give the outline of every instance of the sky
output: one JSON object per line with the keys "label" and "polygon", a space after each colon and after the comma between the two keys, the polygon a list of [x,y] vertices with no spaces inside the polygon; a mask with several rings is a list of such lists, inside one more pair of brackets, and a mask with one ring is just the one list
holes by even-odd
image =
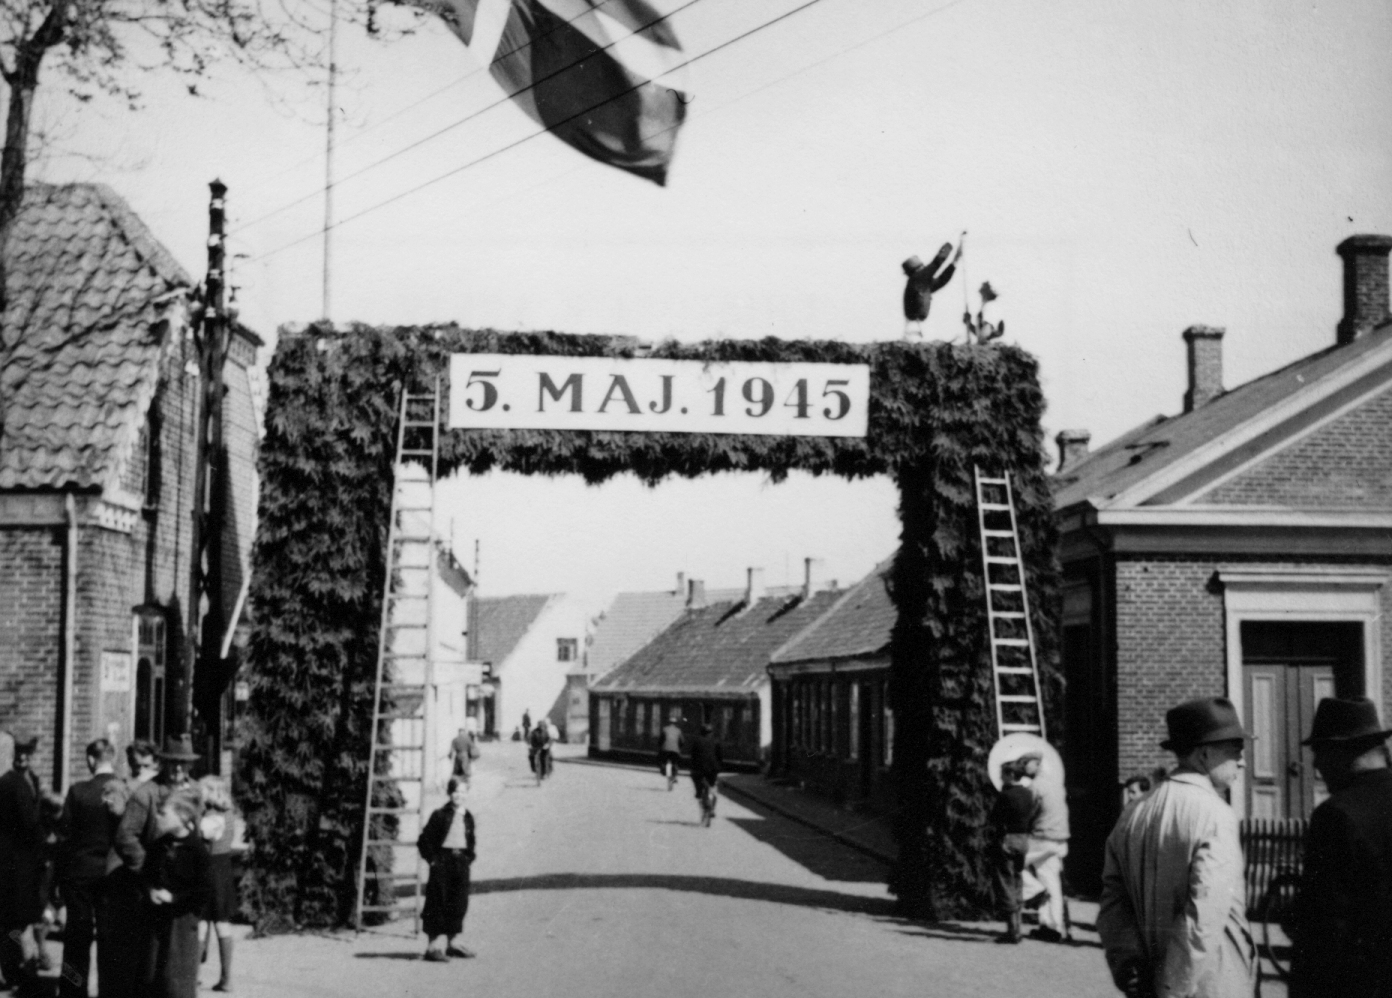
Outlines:
{"label": "sky", "polygon": [[[1179,412],[1185,385],[1184,328],[1195,323],[1224,326],[1224,382],[1230,387],[1331,344],[1342,307],[1338,242],[1354,232],[1392,233],[1392,6],[1384,1],[1119,4],[1105,0],[813,0],[703,0],[660,0],[688,55],[697,56],[767,22],[775,22],[687,67],[690,106],[666,188],[593,163],[546,134],[471,166],[466,165],[536,131],[487,76],[443,26],[427,20],[409,37],[374,42],[350,26],[340,31],[335,218],[348,220],[333,232],[329,317],[340,323],[460,322],[463,326],[630,334],[653,340],[764,337],[877,341],[902,336],[900,261],[968,232],[964,266],[936,299],[924,335],[960,339],[963,295],[990,279],[1011,341],[1037,355],[1048,406],[1044,431],[1086,427],[1095,446],[1156,414]],[[680,570],[713,586],[741,585],[747,566],[764,567],[769,582],[799,581],[803,557],[819,557],[826,577],[852,582],[893,550],[898,531],[892,483],[726,476],[645,488],[628,479],[588,488],[578,481],[490,476],[442,485],[439,523],[468,565],[478,538],[483,594],[572,591],[601,600],[612,591],[669,588]],[[204,271],[208,180],[227,182],[233,273],[242,319],[272,340],[278,326],[321,318],[325,89],[298,73],[251,76],[224,65],[191,96],[175,81],[148,74],[140,112],[102,99],[76,107],[51,86],[36,115],[56,136],[36,179],[105,181],[115,188],[194,275]]]}

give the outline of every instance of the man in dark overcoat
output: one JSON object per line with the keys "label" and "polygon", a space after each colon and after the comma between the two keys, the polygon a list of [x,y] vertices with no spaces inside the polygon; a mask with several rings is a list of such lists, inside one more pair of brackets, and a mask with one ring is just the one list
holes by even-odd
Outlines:
{"label": "man in dark overcoat", "polygon": [[1392,731],[1380,725],[1375,704],[1368,699],[1326,699],[1319,703],[1306,744],[1313,748],[1315,765],[1332,795],[1312,813],[1306,841],[1304,873],[1295,916],[1290,998],[1392,998],[1392,772],[1386,740]]}
{"label": "man in dark overcoat", "polygon": [[20,988],[36,976],[37,969],[32,959],[26,959],[24,952],[24,932],[42,919],[43,907],[40,893],[44,837],[41,821],[41,791],[30,764],[39,739],[16,736],[15,741],[13,767],[0,778],[0,930],[5,934],[0,941],[0,970],[9,986]]}
{"label": "man in dark overcoat", "polygon": [[91,946],[95,937],[98,918],[106,922],[105,885],[108,859],[118,818],[105,803],[106,785],[114,780],[115,747],[104,737],[89,744],[85,753],[91,779],[73,784],[67,793],[59,826],[60,848],[58,875],[67,914],[64,932],[62,972],[59,983],[59,994],[65,998],[87,998]]}

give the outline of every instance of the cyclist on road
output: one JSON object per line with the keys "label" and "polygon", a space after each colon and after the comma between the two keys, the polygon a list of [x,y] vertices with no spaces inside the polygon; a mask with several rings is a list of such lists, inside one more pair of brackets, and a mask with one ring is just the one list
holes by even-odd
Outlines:
{"label": "cyclist on road", "polygon": [[549,774],[552,739],[546,723],[539,723],[532,727],[529,738],[529,762],[533,773],[537,774],[540,779]]}
{"label": "cyclist on road", "polygon": [[681,754],[686,741],[683,731],[678,722],[675,712],[661,731],[662,742],[659,754],[659,768],[664,776],[668,775],[668,763],[672,766],[669,780],[669,790],[675,780]]}
{"label": "cyclist on road", "polygon": [[690,771],[696,796],[699,800],[707,787],[714,788],[723,763],[722,752],[719,744],[712,736],[713,728],[710,723],[702,723],[700,734],[692,738],[689,746],[690,762]]}

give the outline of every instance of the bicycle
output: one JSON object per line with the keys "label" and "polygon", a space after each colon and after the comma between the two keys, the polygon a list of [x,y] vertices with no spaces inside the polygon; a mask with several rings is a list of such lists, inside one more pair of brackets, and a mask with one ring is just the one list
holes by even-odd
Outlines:
{"label": "bicycle", "polygon": [[715,816],[718,794],[718,787],[716,778],[708,781],[702,781],[699,797],[701,809],[701,827],[710,827]]}
{"label": "bicycle", "polygon": [[670,757],[664,760],[662,768],[664,774],[667,780],[667,788],[669,792],[673,790],[678,781],[678,767],[676,759]]}
{"label": "bicycle", "polygon": [[1282,981],[1288,980],[1290,968],[1290,948],[1277,945],[1273,940],[1272,924],[1279,926],[1289,939],[1289,928],[1296,905],[1301,878],[1298,873],[1288,869],[1276,874],[1271,880],[1257,908],[1256,915],[1262,924],[1261,943],[1260,947]]}

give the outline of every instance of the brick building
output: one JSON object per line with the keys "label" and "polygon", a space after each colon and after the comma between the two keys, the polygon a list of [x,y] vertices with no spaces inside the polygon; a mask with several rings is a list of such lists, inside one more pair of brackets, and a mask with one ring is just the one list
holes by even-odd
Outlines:
{"label": "brick building", "polygon": [[[134,737],[158,738],[183,722],[178,685],[185,682],[191,570],[194,434],[199,378],[191,318],[196,284],[114,192],[101,184],[31,188],[9,239],[0,385],[0,729],[40,736],[36,770],[57,787],[85,774],[83,746],[100,735],[123,745]],[[238,327],[228,350],[223,417],[227,474],[216,484],[208,501],[221,527],[220,618],[230,624],[209,636],[216,667],[196,680],[215,768],[221,761],[222,708],[236,660],[235,626],[243,608],[256,509],[255,463],[258,428],[251,373],[260,340]]]}
{"label": "brick building", "polygon": [[1388,255],[1392,237],[1355,235],[1337,248],[1344,261],[1344,316],[1328,348],[1233,389],[1222,386],[1222,330],[1198,325],[1185,331],[1190,379],[1181,415],[1157,418],[1089,454],[1084,431],[1060,432],[1056,495],[1065,573],[1063,655],[1067,678],[1065,755],[1074,825],[1071,876],[1080,887],[1096,883],[1104,837],[1119,809],[1119,780],[1172,760],[1160,749],[1166,708],[1189,697],[1224,694],[1234,701],[1256,739],[1250,747],[1244,781],[1232,794],[1232,804],[1244,817],[1305,817],[1325,793],[1301,742],[1320,697],[1368,694],[1386,708],[1392,701],[1392,675],[1384,666],[1383,649],[1392,645],[1392,329],[1388,308]]}
{"label": "brick building", "polygon": [[708,601],[702,581],[690,581],[687,609],[673,623],[590,688],[590,755],[656,759],[662,725],[674,715],[685,719],[688,733],[703,722],[711,723],[727,764],[760,769],[768,760],[773,728],[768,662],[778,648],[829,609],[839,592],[812,592],[810,587],[765,589],[761,569],[750,568],[745,592],[729,599]]}

